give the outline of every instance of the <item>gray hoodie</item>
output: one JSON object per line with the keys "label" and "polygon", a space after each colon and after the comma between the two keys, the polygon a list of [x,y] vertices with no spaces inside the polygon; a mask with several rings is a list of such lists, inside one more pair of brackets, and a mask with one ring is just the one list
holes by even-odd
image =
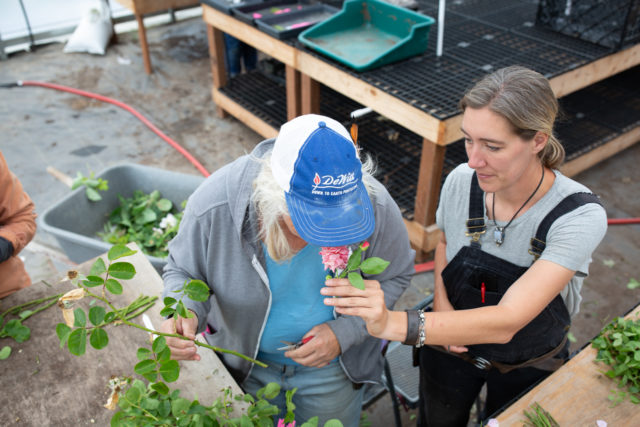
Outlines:
{"label": "gray hoodie", "polygon": [[[250,200],[253,181],[260,169],[260,163],[253,158],[262,157],[272,149],[274,140],[266,140],[259,144],[250,155],[243,156],[220,169],[207,178],[189,198],[177,236],[169,243],[169,256],[164,271],[164,297],[180,295],[172,292],[183,287],[186,280],[199,279],[207,283],[211,290],[211,296],[207,302],[196,302],[184,297],[185,306],[198,316],[198,332],[204,332],[208,324],[213,330],[205,332],[207,342],[211,345],[234,350],[254,358],[258,353],[260,340],[271,306],[271,295],[262,248],[259,241],[255,209]],[[375,214],[375,230],[368,240],[370,247],[365,253],[367,257],[377,256],[392,262],[383,273],[369,278],[380,280],[387,306],[391,307],[409,284],[413,273],[414,254],[399,210],[387,190],[376,180],[371,198]],[[327,322],[339,341],[341,350],[340,363],[347,376],[355,383],[379,381],[383,365],[379,340],[369,336],[362,318],[337,315],[335,319]],[[252,364],[236,356],[225,354],[217,354],[240,385],[249,376]]]}

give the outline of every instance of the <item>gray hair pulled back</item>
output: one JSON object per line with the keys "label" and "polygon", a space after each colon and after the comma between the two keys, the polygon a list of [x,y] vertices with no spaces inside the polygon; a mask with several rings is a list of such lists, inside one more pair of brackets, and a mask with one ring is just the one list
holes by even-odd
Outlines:
{"label": "gray hair pulled back", "polygon": [[554,134],[553,128],[559,109],[557,98],[553,92],[547,79],[539,73],[521,66],[510,66],[496,71],[486,76],[473,86],[463,97],[460,102],[460,107],[463,111],[467,108],[479,109],[487,107],[492,111],[504,117],[512,126],[515,133],[525,140],[531,140],[538,131],[549,136],[548,141],[544,149],[539,152],[538,156],[543,164],[550,168],[557,168],[564,162],[565,150]]}

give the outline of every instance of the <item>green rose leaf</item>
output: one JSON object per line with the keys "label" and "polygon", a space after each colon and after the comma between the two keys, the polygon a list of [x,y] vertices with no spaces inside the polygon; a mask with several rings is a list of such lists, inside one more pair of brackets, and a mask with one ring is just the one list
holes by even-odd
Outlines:
{"label": "green rose leaf", "polygon": [[[264,398],[269,399],[274,399],[280,392],[281,388],[279,384],[274,382],[271,382],[261,389],[264,392],[262,393]],[[259,398],[263,398],[259,396],[258,396]]]}
{"label": "green rose leaf", "polygon": [[0,351],[0,360],[4,360],[6,359],[10,356],[12,348],[8,346],[4,346]]}
{"label": "green rose leaf", "polygon": [[360,266],[361,260],[362,249],[359,247],[353,251],[348,260],[346,271],[349,271],[357,269]]}
{"label": "green rose leaf", "polygon": [[90,201],[95,202],[102,200],[102,198],[98,192],[94,189],[90,187],[86,187],[86,196]]}
{"label": "green rose leaf", "polygon": [[179,363],[175,360],[170,360],[161,362],[159,372],[164,380],[167,382],[173,382],[177,380],[179,376],[179,370],[180,372]]}
{"label": "green rose leaf", "polygon": [[118,262],[110,265],[108,269],[108,273],[114,278],[127,280],[133,278],[136,273],[134,266],[132,264],[125,262]]}
{"label": "green rose leaf", "polygon": [[627,288],[632,290],[640,287],[640,282],[634,278],[631,278],[627,285]]}
{"label": "green rose leaf", "polygon": [[371,275],[379,274],[383,272],[388,266],[390,262],[378,257],[372,257],[365,259],[362,263],[360,267],[363,273]]}
{"label": "green rose leaf", "polygon": [[34,312],[31,310],[24,310],[18,314],[18,318],[19,316],[20,320],[24,320],[24,319],[29,317]]}
{"label": "green rose leaf", "polygon": [[154,341],[152,347],[153,352],[156,353],[160,353],[163,349],[167,348],[166,339],[162,336],[158,336]]}
{"label": "green rose leaf", "polygon": [[141,407],[149,411],[155,411],[158,407],[160,403],[160,401],[159,400],[147,397],[144,397],[141,402]]}
{"label": "green rose leaf", "polygon": [[156,362],[150,359],[146,359],[136,364],[134,368],[135,373],[142,376],[146,379],[151,382],[155,382],[157,378]]}
{"label": "green rose leaf", "polygon": [[86,315],[83,309],[81,308],[78,308],[74,309],[74,326],[84,328],[86,325]]}
{"label": "green rose leaf", "polygon": [[176,310],[176,311],[180,316],[184,318],[189,318],[194,316],[189,312],[187,310],[183,302],[181,301],[177,303]]}
{"label": "green rose leaf", "polygon": [[147,208],[146,207],[136,219],[136,223],[141,224],[145,224],[153,222],[157,220],[157,214],[151,209]]}
{"label": "green rose leaf", "polygon": [[67,341],[72,330],[70,327],[63,323],[58,323],[56,326],[56,334],[58,337],[60,341],[60,348],[64,347]]}
{"label": "green rose leaf", "polygon": [[93,306],[89,311],[89,319],[92,324],[96,326],[101,324],[103,321],[105,317],[106,312],[104,308],[100,306]]}
{"label": "green rose leaf", "polygon": [[109,260],[113,261],[126,256],[130,256],[138,252],[129,248],[125,244],[121,244],[112,246],[107,255]]}
{"label": "green rose leaf", "polygon": [[162,395],[166,395],[169,393],[169,389],[167,385],[162,382],[159,382],[151,384],[151,388],[155,391]]}
{"label": "green rose leaf", "polygon": [[318,416],[315,416],[311,418],[306,422],[301,425],[301,427],[317,427],[319,422],[319,420]]}
{"label": "green rose leaf", "polygon": [[360,274],[356,272],[352,272],[348,273],[348,279],[352,286],[361,290],[364,290],[365,288],[364,280]]}
{"label": "green rose leaf", "polygon": [[108,291],[113,294],[118,295],[122,294],[123,290],[123,288],[121,284],[116,280],[112,278],[110,278],[105,282],[105,286]]}
{"label": "green rose leaf", "polygon": [[85,329],[76,329],[71,332],[69,336],[67,345],[71,354],[78,356],[80,356],[84,354],[86,350],[86,343],[87,333]]}
{"label": "green rose leaf", "polygon": [[173,306],[177,301],[177,300],[171,297],[165,297],[163,301],[164,305],[167,306]]}
{"label": "green rose leaf", "polygon": [[245,414],[243,414],[240,420],[240,427],[253,427],[254,425],[250,418]]}
{"label": "green rose leaf", "polygon": [[325,421],[324,427],[343,427],[343,426],[342,422],[336,419],[331,419],[326,422]]}
{"label": "green rose leaf", "polygon": [[160,316],[166,317],[173,316],[176,310],[174,308],[170,307],[164,307],[160,312]]}
{"label": "green rose leaf", "polygon": [[107,271],[106,266],[102,258],[98,258],[93,264],[89,273],[90,276],[99,276],[103,274]]}
{"label": "green rose leaf", "polygon": [[203,302],[208,300],[210,293],[209,287],[203,281],[199,280],[192,280],[184,287],[185,294],[191,299],[195,301]]}
{"label": "green rose leaf", "polygon": [[107,346],[109,341],[107,332],[103,328],[98,328],[93,330],[90,336],[90,343],[93,348],[99,350]]}
{"label": "green rose leaf", "polygon": [[107,312],[104,319],[104,323],[109,323],[113,321],[116,317],[116,314],[113,312]]}
{"label": "green rose leaf", "polygon": [[173,205],[171,201],[165,198],[163,198],[156,202],[156,206],[160,211],[167,212],[171,210]]}
{"label": "green rose leaf", "polygon": [[127,400],[134,404],[136,404],[140,401],[142,394],[140,390],[135,387],[131,387],[126,391],[125,396]]}
{"label": "green rose leaf", "polygon": [[176,417],[182,416],[186,414],[188,411],[191,402],[184,398],[178,398],[174,400],[173,401],[171,407],[172,415]]}
{"label": "green rose leaf", "polygon": [[136,355],[139,360],[145,360],[150,358],[152,354],[152,352],[150,349],[146,348],[138,348]]}
{"label": "green rose leaf", "polygon": [[87,276],[86,280],[81,281],[85,286],[89,287],[93,287],[102,286],[104,283],[104,279],[102,278],[103,277],[90,275],[91,276]]}

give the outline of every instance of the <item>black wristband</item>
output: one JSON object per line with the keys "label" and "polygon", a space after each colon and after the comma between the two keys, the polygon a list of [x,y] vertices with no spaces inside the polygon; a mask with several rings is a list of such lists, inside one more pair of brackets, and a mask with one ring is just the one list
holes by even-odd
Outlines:
{"label": "black wristband", "polygon": [[6,239],[2,237],[0,237],[0,262],[3,262],[11,257],[13,254],[14,249],[12,243]]}
{"label": "black wristband", "polygon": [[402,344],[410,345],[414,346],[417,342],[419,337],[419,311],[415,310],[407,310],[407,334],[405,340]]}

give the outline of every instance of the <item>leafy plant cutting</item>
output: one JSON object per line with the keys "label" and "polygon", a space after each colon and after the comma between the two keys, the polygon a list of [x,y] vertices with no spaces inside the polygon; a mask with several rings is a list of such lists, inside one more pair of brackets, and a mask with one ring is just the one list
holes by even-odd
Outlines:
{"label": "leafy plant cutting", "polygon": [[523,411],[526,418],[523,426],[530,427],[560,427],[556,420],[552,417],[550,413],[544,409],[536,402],[531,406],[531,411]]}
{"label": "leafy plant cutting", "polygon": [[[37,299],[9,308],[0,314],[0,338],[10,337],[19,343],[23,342],[29,339],[31,334],[30,328],[22,323],[31,317],[55,304],[62,294],[54,295]],[[0,360],[5,360],[11,355],[11,346],[4,346],[0,351]]]}
{"label": "leafy plant cutting", "polygon": [[[123,245],[115,245],[107,253],[108,264],[99,257],[94,263],[89,274],[85,277],[74,271],[69,273],[69,277],[77,288],[64,294],[58,303],[67,322],[56,325],[56,331],[61,347],[67,346],[70,353],[79,356],[85,353],[87,338],[92,347],[99,350],[108,346],[109,338],[105,328],[115,324],[126,325],[143,330],[156,337],[151,342],[151,346],[138,348],[136,355],[139,361],[134,367],[134,372],[147,380],[147,384],[131,377],[113,377],[108,384],[112,392],[105,407],[116,411],[111,420],[111,426],[211,426],[222,425],[245,426],[274,426],[274,416],[279,413],[279,408],[268,402],[280,393],[280,386],[272,382],[257,392],[256,397],[250,395],[232,396],[230,389],[225,389],[224,394],[209,406],[181,397],[180,390],[171,390],[167,384],[176,381],[180,374],[180,364],[171,358],[171,352],[166,342],[166,337],[190,340],[180,334],[159,332],[130,321],[148,309],[155,303],[156,297],[141,296],[124,308],[116,308],[108,298],[108,294],[118,295],[124,291],[120,280],[132,279],[137,272],[132,264],[117,260],[137,253]],[[190,280],[178,292],[181,296],[176,298],[166,297],[161,315],[190,317],[191,313],[186,308],[182,300],[185,296],[195,301],[206,301],[209,297],[209,287],[201,280]],[[232,354],[265,368],[265,364],[235,351],[217,347],[195,340],[195,344],[215,351]],[[293,423],[295,406],[291,400],[295,390],[286,391],[287,414],[282,422]],[[92,305],[87,312],[76,304],[85,297],[89,297],[105,306]],[[241,415],[234,415],[233,400],[249,407]],[[305,427],[316,427],[319,420],[315,417],[301,425]],[[335,427],[342,425],[338,420],[330,420],[324,426]]]}
{"label": "leafy plant cutting", "polygon": [[363,278],[360,272],[370,275],[379,274],[383,272],[388,266],[389,262],[378,257],[370,257],[362,260],[362,254],[369,248],[369,243],[365,241],[359,245],[356,249],[351,252],[348,246],[334,247],[323,247],[320,253],[325,270],[329,269],[332,273],[327,275],[327,279],[332,278],[348,278],[351,285],[363,291],[365,287]]}
{"label": "leafy plant cutting", "polygon": [[608,324],[592,342],[592,347],[598,350],[595,360],[597,362],[603,362],[612,368],[603,374],[610,378],[617,379],[619,391],[613,390],[609,397],[614,407],[628,397],[633,404],[640,404],[640,319],[635,320],[618,317]]}
{"label": "leafy plant cutting", "polygon": [[90,172],[89,177],[85,177],[81,172],[77,172],[76,178],[72,182],[71,187],[71,191],[84,185],[86,197],[90,200],[94,202],[102,200],[102,198],[98,191],[104,191],[108,190],[108,181],[101,178],[95,178],[93,172]]}
{"label": "leafy plant cutting", "polygon": [[131,198],[125,198],[119,195],[120,205],[112,211],[104,227],[104,231],[97,234],[105,241],[112,244],[125,244],[131,242],[136,242],[145,254],[165,259],[169,252],[167,248],[168,243],[177,233],[182,216],[182,212],[178,212],[173,203],[169,200],[161,196],[160,192],[156,190],[148,194],[136,189]]}

